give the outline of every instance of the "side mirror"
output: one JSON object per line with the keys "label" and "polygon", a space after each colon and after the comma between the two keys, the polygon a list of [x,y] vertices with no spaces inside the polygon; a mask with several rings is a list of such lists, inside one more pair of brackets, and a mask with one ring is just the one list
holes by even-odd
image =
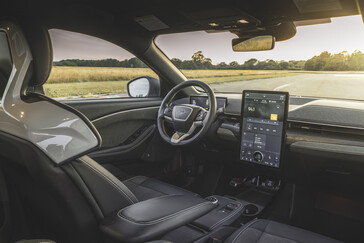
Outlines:
{"label": "side mirror", "polygon": [[275,44],[275,38],[271,35],[265,35],[263,36],[259,36],[251,38],[237,38],[232,40],[232,45],[233,51],[237,52],[252,51],[257,51],[270,50],[274,48]]}
{"label": "side mirror", "polygon": [[143,97],[160,97],[160,80],[149,76],[142,76],[137,78],[136,78],[128,82],[127,86],[127,90],[130,97],[142,98]]}

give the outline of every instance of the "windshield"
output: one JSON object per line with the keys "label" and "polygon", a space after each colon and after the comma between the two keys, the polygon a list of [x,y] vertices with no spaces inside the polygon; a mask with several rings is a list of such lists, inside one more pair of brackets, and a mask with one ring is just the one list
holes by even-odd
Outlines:
{"label": "windshield", "polygon": [[364,100],[364,30],[361,16],[351,16],[331,19],[331,23],[315,25],[301,26],[297,27],[297,32],[295,36],[287,41],[276,42],[274,50],[255,52],[233,52],[231,45],[231,40],[238,37],[230,32],[214,33],[207,33],[203,31],[163,35],[157,37],[155,43],[189,79],[198,79],[207,83],[217,92],[230,92],[239,93],[246,89],[286,91],[295,96],[317,97]]}

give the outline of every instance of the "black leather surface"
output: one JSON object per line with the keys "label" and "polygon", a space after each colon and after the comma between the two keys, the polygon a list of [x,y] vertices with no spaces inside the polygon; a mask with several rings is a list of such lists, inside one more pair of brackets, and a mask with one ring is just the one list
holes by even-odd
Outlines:
{"label": "black leather surface", "polygon": [[133,193],[137,198],[140,201],[162,196],[167,195],[184,195],[199,196],[196,194],[191,192],[175,186],[153,179],[143,176],[136,176],[122,182],[133,192]]}
{"label": "black leather surface", "polygon": [[162,235],[169,231],[187,223],[203,215],[211,210],[215,207],[211,202],[199,197],[187,195],[168,195],[151,199],[134,204],[121,210],[112,217],[105,219],[101,224],[101,230],[115,239],[124,242],[143,242]]}
{"label": "black leather surface", "polygon": [[[7,181],[16,188],[21,197],[21,203],[28,213],[26,215],[22,210],[18,211],[20,215],[27,216],[30,223],[35,226],[42,225],[45,231],[40,228],[36,232],[39,237],[49,237],[60,242],[68,242],[72,243],[85,242],[97,243],[102,242],[102,237],[101,233],[98,229],[98,224],[94,213],[89,203],[80,192],[71,179],[64,171],[62,167],[57,167],[34,145],[26,141],[0,131],[0,145],[2,149],[0,150],[1,164]],[[19,237],[26,232],[17,232]],[[16,206],[15,210],[19,210]]]}
{"label": "black leather surface", "polygon": [[243,243],[262,242],[260,243],[269,242],[284,242],[291,243],[295,242],[320,243],[336,243],[341,242],[322,235],[288,225],[272,221],[266,220],[255,220],[240,228],[224,242],[226,243]]}
{"label": "black leather surface", "polygon": [[39,23],[31,20],[27,20],[29,21],[21,23],[24,33],[26,37],[32,53],[33,59],[34,73],[30,82],[28,86],[40,86],[44,84],[47,80],[51,71],[52,67],[53,59],[53,50],[51,40],[47,28]]}
{"label": "black leather surface", "polygon": [[118,212],[118,217],[131,221],[141,223],[149,223],[153,222],[160,221],[177,213],[177,214],[182,213],[187,210],[194,207],[199,207],[205,205],[210,205],[211,203],[199,197],[178,195],[167,195],[164,196],[143,201],[123,209]]}
{"label": "black leather surface", "polygon": [[[73,173],[70,168],[66,169],[69,174],[83,191],[84,194],[88,193],[94,204],[94,208],[100,209],[99,217],[102,218],[113,213],[121,208],[125,207],[137,202],[139,201],[132,192],[119,180],[96,162],[87,156],[84,156],[79,159],[70,163],[71,164],[67,167],[72,166],[75,171]],[[79,181],[77,176],[81,177]]]}
{"label": "black leather surface", "polygon": [[12,64],[9,46],[8,43],[6,34],[4,32],[0,32],[0,76],[1,74],[0,81],[0,97],[2,96],[2,92],[4,91],[6,84],[11,72],[12,68]]}

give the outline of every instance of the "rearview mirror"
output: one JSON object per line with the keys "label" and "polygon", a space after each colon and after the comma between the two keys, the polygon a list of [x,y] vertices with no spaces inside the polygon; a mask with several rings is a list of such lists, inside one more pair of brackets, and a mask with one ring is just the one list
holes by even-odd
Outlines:
{"label": "rearview mirror", "polygon": [[251,38],[237,38],[232,40],[232,45],[233,51],[238,52],[258,51],[269,50],[273,49],[275,44],[275,39],[273,36],[269,35],[265,35],[263,36],[259,36]]}
{"label": "rearview mirror", "polygon": [[127,90],[130,97],[140,98],[145,97],[159,97],[160,95],[160,84],[159,79],[154,78],[149,76],[143,76],[136,78],[128,82],[127,86]]}

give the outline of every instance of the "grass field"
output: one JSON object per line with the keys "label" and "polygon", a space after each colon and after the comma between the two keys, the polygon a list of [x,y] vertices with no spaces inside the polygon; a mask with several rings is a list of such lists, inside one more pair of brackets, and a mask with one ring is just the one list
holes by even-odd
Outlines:
{"label": "grass field", "polygon": [[[128,81],[134,78],[145,75],[156,77],[158,76],[151,70],[144,68],[123,68],[101,67],[59,67],[55,66],[52,70],[51,74],[47,82],[44,86],[44,90],[46,95],[53,98],[60,97],[90,97],[102,94],[126,93],[126,86]],[[207,83],[214,83],[229,82],[256,79],[279,77],[285,76],[296,75],[299,73],[293,71],[284,71],[276,70],[272,71],[266,70],[182,70],[188,79],[198,79]]]}

